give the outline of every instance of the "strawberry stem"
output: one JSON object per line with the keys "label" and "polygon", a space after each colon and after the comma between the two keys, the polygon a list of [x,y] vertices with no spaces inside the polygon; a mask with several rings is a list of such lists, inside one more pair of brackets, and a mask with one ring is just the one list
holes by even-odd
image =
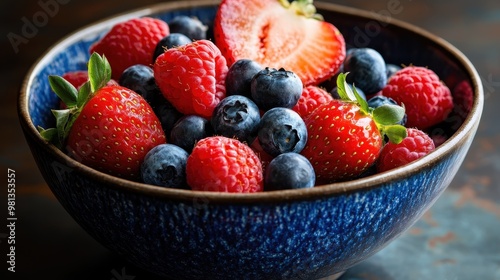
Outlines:
{"label": "strawberry stem", "polygon": [[290,2],[287,0],[279,0],[279,1],[285,8],[290,9],[294,11],[299,15],[304,16],[307,18],[311,18],[319,20],[324,20],[323,16],[319,14],[316,13],[316,9],[314,5],[313,4],[313,0],[297,0]]}
{"label": "strawberry stem", "polygon": [[407,136],[407,132],[406,128],[398,123],[402,120],[405,114],[405,110],[404,106],[392,105],[384,105],[374,109],[370,107],[365,99],[359,95],[354,84],[350,87],[346,81],[346,76],[350,73],[340,73],[337,78],[337,91],[342,101],[347,102],[354,103],[358,105],[363,113],[370,116],[375,122],[382,136],[386,136],[392,142],[398,144]]}

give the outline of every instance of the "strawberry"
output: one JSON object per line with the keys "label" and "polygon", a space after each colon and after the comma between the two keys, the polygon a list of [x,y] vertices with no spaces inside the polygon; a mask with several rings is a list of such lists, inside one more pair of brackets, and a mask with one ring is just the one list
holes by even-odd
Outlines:
{"label": "strawberry", "polygon": [[137,64],[149,65],[152,60],[156,46],[161,39],[170,33],[167,23],[159,19],[147,17],[141,18],[134,18],[114,25],[110,31],[104,35],[101,39],[90,46],[90,53],[96,52],[106,56],[112,68],[112,75],[113,79],[118,80],[124,70],[130,66]]}
{"label": "strawberry", "polygon": [[293,72],[300,77],[304,85],[318,84],[335,74],[340,67],[345,57],[345,42],[343,36],[333,24],[323,21],[321,16],[317,14],[311,0],[300,0],[290,3],[286,0],[252,0],[248,1],[232,0],[223,0],[220,5],[214,21],[214,32],[215,42],[227,60],[229,66],[239,59],[251,59],[262,65],[278,69],[283,68]]}
{"label": "strawberry", "polygon": [[340,73],[337,82],[340,99],[335,99],[321,105],[304,119],[308,130],[308,141],[305,148],[301,153],[312,163],[319,183],[328,183],[336,181],[342,181],[357,177],[370,168],[376,161],[383,145],[385,134],[392,141],[398,143],[406,136],[406,128],[396,123],[404,117],[404,108],[394,105],[384,105],[375,109],[370,108],[367,103],[357,92],[355,88],[351,89],[345,81],[345,74]]}
{"label": "strawberry", "polygon": [[94,53],[89,60],[89,80],[81,86],[78,90],[60,76],[49,76],[49,81],[52,89],[68,107],[62,110],[53,110],[56,120],[56,128],[43,129],[39,128],[42,137],[64,150],[72,157],[83,164],[109,174],[133,180],[139,179],[140,173],[140,166],[147,152],[159,144],[166,143],[166,139],[158,119],[149,104],[139,95],[130,89],[117,85],[106,85],[111,78],[111,70],[106,58]]}
{"label": "strawberry", "polygon": [[85,70],[77,70],[75,71],[70,71],[63,74],[62,77],[64,79],[74,86],[77,89],[86,82],[88,81],[88,72]]}
{"label": "strawberry", "polygon": [[166,99],[180,112],[187,115],[190,114],[198,115],[206,118],[210,118],[215,107],[226,95],[225,86],[225,80],[228,69],[225,58],[221,54],[219,49],[211,41],[205,40],[199,40],[188,44],[174,48],[167,49],[164,53],[158,56],[154,65],[154,76],[157,84]]}
{"label": "strawberry", "polygon": [[263,175],[262,166],[259,158],[250,147],[236,139],[222,136],[212,136],[203,139],[198,142],[193,149],[187,160],[186,168],[187,184],[194,190],[221,192],[246,193],[259,192],[263,190]]}

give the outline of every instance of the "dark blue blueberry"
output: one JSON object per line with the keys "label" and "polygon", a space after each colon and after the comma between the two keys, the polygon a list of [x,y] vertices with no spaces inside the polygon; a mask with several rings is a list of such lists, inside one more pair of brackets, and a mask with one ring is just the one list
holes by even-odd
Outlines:
{"label": "dark blue blueberry", "polygon": [[158,95],[158,101],[151,105],[155,113],[159,119],[163,129],[166,135],[168,136],[177,121],[184,116],[184,115],[177,110],[167,99],[162,96],[164,95]]}
{"label": "dark blue blueberry", "polygon": [[169,142],[182,148],[190,154],[195,144],[200,140],[209,136],[213,135],[213,130],[208,120],[202,117],[195,115],[189,115],[181,118],[177,121],[173,127],[170,132]]}
{"label": "dark blue blueberry", "polygon": [[288,108],[276,107],[268,111],[262,116],[258,132],[258,140],[263,150],[270,155],[275,157],[282,153],[291,152],[300,153],[305,146],[307,141],[307,128],[302,118],[294,111]]}
{"label": "dark blue blueberry", "polygon": [[258,72],[251,81],[251,97],[261,110],[266,111],[272,108],[278,107],[291,108],[296,105],[302,93],[303,85],[299,77],[294,73],[281,68],[279,70],[267,67],[266,68]]}
{"label": "dark blue blueberry", "polygon": [[[400,105],[394,100],[392,98],[381,95],[378,95],[371,98],[366,102],[368,102],[368,106],[374,109],[379,107],[383,105]],[[397,123],[404,126],[406,123],[407,119],[407,115],[405,114],[402,120],[399,122]]]}
{"label": "dark blue blueberry", "polygon": [[386,64],[386,74],[388,79],[394,74],[400,70],[402,69],[402,67],[394,64]]}
{"label": "dark blue blueberry", "polygon": [[380,53],[373,49],[369,48],[356,48],[354,49],[350,49],[343,63],[344,71],[349,73],[346,78],[347,82],[359,88],[368,96],[377,93],[385,86],[387,82],[386,65],[384,60]]}
{"label": "dark blue blueberry", "polygon": [[211,118],[211,123],[215,133],[216,134],[232,138],[236,138],[243,142],[251,143],[256,136],[258,127],[260,120],[260,111],[256,104],[250,99],[244,96],[238,95],[232,95],[222,99],[215,108]]}
{"label": "dark blue blueberry", "polygon": [[251,98],[251,83],[252,79],[257,73],[263,69],[261,65],[254,61],[249,59],[241,59],[232,64],[227,73],[225,82],[226,90],[226,95],[242,95]]}
{"label": "dark blue blueberry", "polygon": [[168,22],[170,33],[180,33],[185,35],[189,38],[193,40],[197,40],[206,39],[207,37],[206,35],[208,27],[205,25],[198,19],[194,17],[190,17],[185,15],[179,15],[174,18]]}
{"label": "dark blue blueberry", "polygon": [[173,144],[160,144],[152,149],[147,153],[141,166],[141,176],[144,183],[166,187],[187,189],[186,176],[186,162],[189,154],[183,149]]}
{"label": "dark blue blueberry", "polygon": [[[330,93],[334,99],[341,99],[338,93],[337,88],[338,87],[334,87],[330,92]],[[363,91],[360,88],[356,87],[355,87],[357,92],[363,99],[367,100],[367,98]],[[349,86],[352,90],[353,86],[349,84],[348,86]]]}
{"label": "dark blue blueberry", "polygon": [[297,153],[283,153],[274,158],[268,165],[266,168],[264,176],[264,190],[267,191],[278,190],[293,189],[312,188],[315,184],[315,173],[313,167],[307,158]]}
{"label": "dark blue blueberry", "polygon": [[154,51],[152,64],[153,63],[154,64],[156,60],[157,57],[161,54],[167,49],[173,48],[191,43],[192,41],[190,38],[183,34],[179,33],[170,33],[170,34],[161,39],[157,44]]}
{"label": "dark blue blueberry", "polygon": [[152,103],[156,101],[156,95],[161,94],[156,84],[152,67],[140,64],[136,64],[129,67],[125,69],[122,73],[118,82],[120,85],[128,88],[134,91],[144,97],[148,103]]}

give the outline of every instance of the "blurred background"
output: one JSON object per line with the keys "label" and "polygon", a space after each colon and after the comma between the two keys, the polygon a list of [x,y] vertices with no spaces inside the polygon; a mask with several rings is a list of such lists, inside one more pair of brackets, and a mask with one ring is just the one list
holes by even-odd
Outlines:
{"label": "blurred background", "polygon": [[[485,110],[476,138],[462,167],[447,191],[414,227],[389,246],[371,258],[346,272],[340,279],[500,279],[500,166],[498,109],[500,88],[500,2],[484,0],[469,1],[391,0],[374,1],[364,0],[338,0],[329,2],[363,9],[388,17],[409,22],[445,39],[462,51],[474,64],[482,79],[486,97]],[[4,179],[0,189],[0,254],[3,260],[7,259],[8,247],[6,172],[8,168],[16,170],[16,273],[7,272],[6,260],[2,262],[0,279],[152,279],[150,275],[119,259],[85,233],[60,206],[40,175],[23,137],[17,117],[17,96],[24,78],[29,69],[46,50],[65,36],[84,26],[113,15],[158,2],[154,0],[131,1],[67,0],[12,1],[4,0],[0,3],[1,57],[0,123],[2,127],[0,162]],[[26,30],[26,22],[37,23],[35,30]]]}

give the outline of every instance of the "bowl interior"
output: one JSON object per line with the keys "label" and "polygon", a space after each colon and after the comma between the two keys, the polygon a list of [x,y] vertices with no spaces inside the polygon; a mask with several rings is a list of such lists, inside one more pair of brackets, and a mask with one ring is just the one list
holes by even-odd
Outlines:
{"label": "bowl interior", "polygon": [[[466,113],[464,118],[452,118],[433,128],[433,132],[445,135],[448,140],[441,145],[430,155],[398,169],[352,181],[332,184],[317,188],[302,190],[292,190],[255,194],[240,195],[222,194],[204,194],[204,197],[230,200],[239,199],[286,199],[323,196],[371,187],[418,172],[422,168],[438,160],[442,155],[452,152],[457,145],[461,145],[463,140],[475,132],[481,115],[483,99],[480,78],[470,61],[457,49],[445,41],[419,28],[394,19],[372,13],[326,3],[318,2],[316,6],[327,22],[332,22],[345,37],[347,47],[370,47],[379,51],[388,63],[400,65],[410,65],[425,66],[435,71],[452,90],[461,82],[465,81],[471,85],[474,93],[472,106]],[[131,18],[141,16],[152,16],[168,21],[179,14],[195,16],[210,27],[217,10],[217,1],[185,1],[160,4],[108,19],[80,30],[65,38],[56,44],[35,64],[25,81],[19,101],[20,119],[29,135],[42,146],[44,142],[35,130],[39,126],[46,128],[55,125],[51,110],[57,107],[58,99],[48,85],[48,75],[61,75],[67,71],[84,70],[89,57],[89,46],[109,30],[113,24]],[[142,188],[157,195],[167,195],[197,196],[196,192],[161,188],[128,181],[110,176],[80,165],[53,147],[49,147],[50,151],[72,165],[78,167],[92,177],[115,181],[123,187],[134,189]]]}

